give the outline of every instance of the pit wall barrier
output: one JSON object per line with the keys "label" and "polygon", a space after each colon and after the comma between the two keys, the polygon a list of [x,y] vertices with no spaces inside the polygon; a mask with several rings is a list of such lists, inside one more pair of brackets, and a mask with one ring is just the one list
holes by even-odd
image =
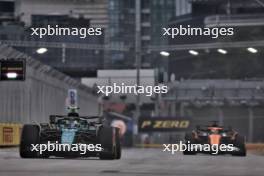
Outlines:
{"label": "pit wall barrier", "polygon": [[[247,143],[246,146],[247,150],[256,151],[263,152],[264,154],[264,143]],[[164,146],[161,144],[137,144],[134,146],[141,148],[161,148]]]}
{"label": "pit wall barrier", "polygon": [[14,146],[18,146],[20,142],[20,136],[22,128],[22,124],[12,123],[0,123],[0,147]]}

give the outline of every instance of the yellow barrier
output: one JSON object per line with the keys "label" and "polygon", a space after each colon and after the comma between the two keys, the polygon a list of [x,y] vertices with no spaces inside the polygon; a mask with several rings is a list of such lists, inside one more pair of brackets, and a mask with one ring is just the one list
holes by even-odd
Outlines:
{"label": "yellow barrier", "polygon": [[247,143],[249,144],[246,144],[247,149],[250,150],[259,151],[263,151],[264,153],[264,144],[262,143],[253,143],[255,144],[251,143]]}
{"label": "yellow barrier", "polygon": [[0,123],[0,146],[15,146],[19,145],[20,141],[20,135],[22,126],[21,124],[9,123]]}

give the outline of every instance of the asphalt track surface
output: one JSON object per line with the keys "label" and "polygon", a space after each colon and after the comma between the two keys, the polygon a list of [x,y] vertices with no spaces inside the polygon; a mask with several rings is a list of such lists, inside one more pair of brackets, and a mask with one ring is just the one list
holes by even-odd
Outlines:
{"label": "asphalt track surface", "polygon": [[208,176],[264,176],[264,156],[260,156],[255,154],[250,154],[246,157],[235,157],[227,155],[219,156],[206,155],[184,156],[180,153],[175,154],[173,155],[168,153],[162,152],[162,149],[127,149],[123,150],[123,156],[121,160],[107,161],[102,161],[95,158],[84,159],[80,158],[74,159],[52,158],[48,159],[21,159],[18,154],[16,149],[0,149],[0,176],[79,176],[146,176]]}

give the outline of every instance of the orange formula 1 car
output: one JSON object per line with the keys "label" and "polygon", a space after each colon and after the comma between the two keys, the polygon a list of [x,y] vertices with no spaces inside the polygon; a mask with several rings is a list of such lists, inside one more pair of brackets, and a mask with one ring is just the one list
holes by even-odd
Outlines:
{"label": "orange formula 1 car", "polygon": [[235,130],[230,127],[226,128],[219,126],[217,122],[213,122],[211,125],[204,127],[197,126],[195,130],[194,130],[190,133],[186,133],[185,139],[186,143],[185,143],[189,148],[183,151],[184,156],[185,155],[194,155],[197,153],[223,154],[230,154],[238,156],[246,156],[245,137],[238,134]]}

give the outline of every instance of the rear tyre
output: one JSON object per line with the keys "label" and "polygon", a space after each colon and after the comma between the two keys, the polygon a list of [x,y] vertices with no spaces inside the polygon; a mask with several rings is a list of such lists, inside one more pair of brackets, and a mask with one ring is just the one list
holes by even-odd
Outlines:
{"label": "rear tyre", "polygon": [[38,153],[37,151],[33,151],[31,150],[32,144],[39,144],[40,139],[39,134],[39,126],[35,125],[27,124],[23,126],[20,143],[19,152],[21,157],[24,158],[34,158],[38,157]]}
{"label": "rear tyre", "polygon": [[99,154],[99,158],[103,160],[112,160],[116,158],[116,148],[115,144],[116,138],[115,140],[116,136],[114,134],[114,128],[110,127],[102,127],[100,130],[98,135],[100,144],[102,145],[103,151]]}
{"label": "rear tyre", "polygon": [[236,151],[231,155],[238,156],[245,156],[247,155],[245,143],[245,140],[243,136],[239,136],[239,135],[235,138],[234,145],[234,146],[238,148],[239,150],[240,151]]}
{"label": "rear tyre", "polygon": [[[194,143],[195,139],[193,137],[192,133],[186,133],[185,137],[186,145],[188,144],[190,143],[186,143],[189,141],[191,143],[189,144],[194,144],[195,142]],[[183,152],[184,155],[196,155],[196,152],[195,151],[185,150]]]}

